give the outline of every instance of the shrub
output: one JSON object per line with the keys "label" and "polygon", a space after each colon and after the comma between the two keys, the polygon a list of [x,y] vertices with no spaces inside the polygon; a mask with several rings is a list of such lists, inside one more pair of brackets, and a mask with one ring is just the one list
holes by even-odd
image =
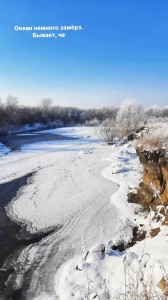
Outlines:
{"label": "shrub", "polygon": [[106,119],[99,128],[99,136],[103,141],[104,142],[108,144],[109,145],[113,143],[114,139],[117,135],[117,130],[115,122],[113,119]]}
{"label": "shrub", "polygon": [[116,118],[119,136],[122,137],[129,134],[129,133],[138,129],[143,123],[145,119],[145,115],[143,107],[137,102],[134,99],[128,98],[122,104],[119,110]]}

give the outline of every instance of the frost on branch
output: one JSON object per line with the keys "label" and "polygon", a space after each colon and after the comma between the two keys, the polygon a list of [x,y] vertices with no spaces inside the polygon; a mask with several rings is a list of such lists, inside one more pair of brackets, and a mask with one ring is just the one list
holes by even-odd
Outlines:
{"label": "frost on branch", "polygon": [[129,98],[127,98],[122,104],[118,112],[116,120],[118,128],[119,134],[120,136],[124,136],[129,134],[130,132],[134,131],[140,127],[143,123],[145,119],[145,115],[143,107],[138,102],[133,99]]}

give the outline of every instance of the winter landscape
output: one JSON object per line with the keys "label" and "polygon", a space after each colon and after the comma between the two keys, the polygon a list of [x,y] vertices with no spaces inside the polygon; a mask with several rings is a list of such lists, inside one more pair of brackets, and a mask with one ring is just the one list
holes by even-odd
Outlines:
{"label": "winter landscape", "polygon": [[168,48],[168,0],[162,0],[70,0],[0,0],[0,251],[0,300],[168,300]]}
{"label": "winter landscape", "polygon": [[[104,299],[166,299],[168,294],[167,289],[168,263],[167,258],[168,246],[167,207],[168,203],[167,168],[167,146],[168,141],[167,108],[161,109],[156,107],[145,111],[141,105],[132,99],[126,99],[120,107],[103,108],[106,113],[102,111],[100,115],[105,120],[100,120],[96,117],[86,120],[82,111],[82,124],[47,129],[45,124],[41,124],[21,127],[11,126],[8,133],[1,134],[1,156],[0,160],[1,178],[1,200],[4,206],[0,228],[0,233],[2,244],[0,279],[1,286],[0,299],[58,299],[63,300]],[[20,107],[13,102],[13,110],[17,111]],[[1,106],[1,110],[8,110],[7,104]],[[49,106],[47,113],[53,112],[53,108]],[[49,122],[48,127],[57,126]],[[109,118],[105,116],[109,111]],[[7,129],[0,126],[3,131]]]}

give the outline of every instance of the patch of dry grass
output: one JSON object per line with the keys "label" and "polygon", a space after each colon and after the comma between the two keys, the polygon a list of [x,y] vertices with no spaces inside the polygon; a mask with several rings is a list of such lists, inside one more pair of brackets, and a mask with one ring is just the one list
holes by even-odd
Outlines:
{"label": "patch of dry grass", "polygon": [[166,123],[157,123],[155,124],[151,124],[147,126],[146,130],[140,137],[136,142],[136,146],[137,146],[143,150],[150,151],[148,152],[156,150],[163,149],[167,152],[168,152],[168,124]]}

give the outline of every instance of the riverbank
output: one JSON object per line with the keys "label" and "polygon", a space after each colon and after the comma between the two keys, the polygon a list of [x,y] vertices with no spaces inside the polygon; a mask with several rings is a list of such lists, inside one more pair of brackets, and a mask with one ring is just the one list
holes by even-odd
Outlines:
{"label": "riverbank", "polygon": [[[83,255],[74,257],[62,265],[56,274],[55,279],[55,291],[59,300],[84,299],[142,299],[154,299],[163,300],[167,299],[167,280],[168,262],[167,258],[168,246],[168,230],[166,218],[166,212],[165,201],[163,204],[162,193],[164,197],[165,195],[163,187],[159,198],[159,188],[158,180],[162,186],[162,183],[156,171],[159,169],[159,164],[166,166],[167,156],[163,161],[162,152],[157,151],[158,165],[151,160],[153,153],[149,151],[141,154],[140,159],[142,163],[142,156],[146,154],[146,165],[142,167],[135,150],[135,145],[131,143],[127,143],[124,145],[110,147],[113,153],[108,159],[112,164],[102,171],[102,175],[110,180],[119,184],[120,188],[111,197],[111,205],[118,208],[118,213],[123,223],[123,233],[116,236],[112,235],[111,239],[101,243],[98,243],[92,247],[84,249]],[[143,189],[147,183],[152,191],[152,198],[150,199],[153,206],[158,205],[155,210],[140,204],[150,201],[147,193],[146,198]],[[132,228],[132,236],[126,235],[125,228],[126,224]],[[151,168],[147,178],[146,171],[147,167]],[[144,167],[144,172],[143,181],[141,182],[142,171]],[[128,203],[130,192],[134,195]],[[137,194],[137,189],[141,181],[139,190],[142,192]],[[136,205],[132,200],[136,199]],[[154,201],[159,199],[160,202]],[[165,182],[164,188],[167,186]]]}

